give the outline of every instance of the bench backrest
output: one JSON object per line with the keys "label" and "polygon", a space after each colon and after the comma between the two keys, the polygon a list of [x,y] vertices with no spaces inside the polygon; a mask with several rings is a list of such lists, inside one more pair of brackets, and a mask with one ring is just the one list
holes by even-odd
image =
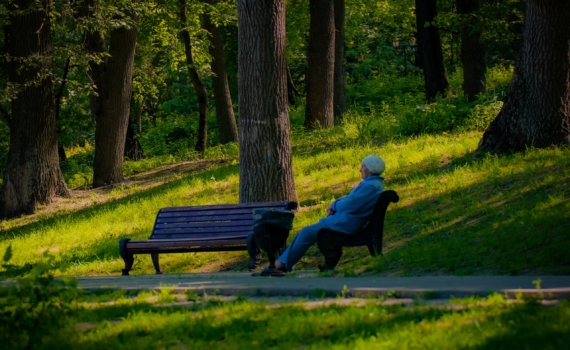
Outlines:
{"label": "bench backrest", "polygon": [[252,213],[255,208],[271,208],[289,210],[293,210],[297,208],[297,203],[286,201],[276,201],[274,202],[265,202],[219,205],[175,207],[164,208],[160,210],[157,216],[152,233],[149,239],[159,239],[170,240],[187,239],[206,240],[246,238],[248,234],[252,232],[253,217]]}
{"label": "bench backrest", "polygon": [[372,237],[372,243],[377,252],[381,253],[382,248],[383,232],[384,221],[386,212],[388,207],[390,203],[394,202],[395,203],[399,201],[399,197],[395,191],[391,190],[386,191],[382,192],[376,204],[375,208],[371,217],[369,221],[363,231],[364,236]]}

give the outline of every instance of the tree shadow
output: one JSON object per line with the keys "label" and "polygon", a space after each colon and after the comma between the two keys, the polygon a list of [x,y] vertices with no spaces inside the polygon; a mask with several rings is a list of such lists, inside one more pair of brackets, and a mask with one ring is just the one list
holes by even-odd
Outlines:
{"label": "tree shadow", "polygon": [[[404,310],[400,305],[389,306],[371,305],[357,308],[353,306],[323,306],[309,309],[302,305],[283,305],[279,307],[266,307],[264,303],[249,303],[241,308],[240,302],[222,303],[213,301],[202,306],[200,314],[195,314],[197,307],[185,309],[174,307],[160,308],[145,304],[133,306],[132,310],[124,306],[105,306],[98,310],[83,310],[80,320],[96,322],[103,326],[103,332],[91,331],[93,335],[102,334],[98,337],[88,336],[89,342],[81,344],[87,348],[116,348],[128,344],[132,347],[151,347],[160,344],[176,343],[198,348],[234,347],[240,348],[254,344],[262,348],[328,347],[339,345],[350,348],[359,344],[379,345],[376,340],[399,347],[502,349],[528,348],[555,349],[564,348],[570,339],[567,320],[568,307],[563,305],[549,307],[528,303],[500,306],[465,306],[456,311],[453,307],[416,307]],[[104,331],[104,324],[118,319],[129,325],[121,328],[120,333]],[[70,345],[78,339],[70,339]]]}
{"label": "tree shadow", "polygon": [[[188,175],[180,179],[111,201],[103,204],[99,204],[70,213],[57,214],[45,220],[5,231],[0,238],[0,242],[19,237],[26,237],[34,234],[38,231],[48,227],[60,225],[65,221],[76,222],[89,220],[106,212],[118,210],[123,206],[142,201],[150,200],[166,192],[182,186],[191,178],[197,178],[207,181],[213,176],[222,181],[226,178],[237,174],[238,170],[236,166],[229,165],[224,167],[206,171],[197,175]],[[80,241],[77,246],[58,252],[56,261],[52,262],[52,268],[64,272],[68,270],[75,263],[85,264],[103,260],[116,260],[120,258],[118,246],[119,238],[112,236],[107,238],[103,237],[87,247],[83,246]],[[30,262],[20,266],[16,266],[8,271],[1,273],[6,277],[18,277],[30,271],[33,266]],[[132,230],[130,235],[125,233],[125,237],[145,239],[150,236],[152,228],[139,227]],[[195,194],[197,196],[203,196],[211,190],[206,189]],[[116,271],[120,273],[120,267]]]}
{"label": "tree shadow", "polygon": [[21,237],[29,235],[43,228],[55,225],[64,218],[69,221],[84,220],[97,215],[102,212],[116,210],[119,206],[131,203],[137,201],[147,200],[173,189],[184,185],[188,180],[197,178],[205,181],[210,180],[213,176],[219,180],[224,180],[230,176],[238,174],[239,169],[236,165],[228,165],[199,173],[186,174],[182,178],[173,180],[167,183],[131,194],[124,197],[97,204],[71,212],[59,213],[42,220],[5,230],[0,234],[0,242],[17,237]]}
{"label": "tree shadow", "polygon": [[[385,220],[385,258],[375,259],[374,271],[388,273],[398,270],[403,274],[428,273],[474,274],[481,273],[521,274],[537,272],[570,273],[570,256],[566,253],[570,248],[565,232],[570,232],[570,222],[567,218],[570,194],[567,189],[570,184],[570,179],[562,183],[548,183],[545,179],[553,170],[553,166],[544,168],[542,173],[531,175],[534,186],[525,186],[527,176],[524,171],[489,181],[485,180],[439,194],[411,204],[399,203],[390,207]],[[566,199],[552,201],[553,197],[565,193]]]}
{"label": "tree shadow", "polygon": [[[570,332],[568,328],[568,309],[561,306],[547,307],[536,304],[530,304],[526,303],[511,308],[510,312],[502,313],[493,323],[505,328],[505,330],[485,339],[484,343],[478,346],[470,347],[465,347],[471,349],[562,349],[567,347],[570,342]],[[568,300],[562,303],[568,303]]]}

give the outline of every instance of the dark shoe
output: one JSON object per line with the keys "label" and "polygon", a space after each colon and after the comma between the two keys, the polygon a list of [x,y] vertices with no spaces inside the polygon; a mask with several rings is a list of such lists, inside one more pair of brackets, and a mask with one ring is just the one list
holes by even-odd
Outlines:
{"label": "dark shoe", "polygon": [[329,266],[325,264],[326,265],[320,265],[319,263],[318,267],[320,271],[321,272],[330,271],[334,271],[334,266],[332,267]]}
{"label": "dark shoe", "polygon": [[288,270],[284,267],[282,268],[270,267],[266,267],[261,271],[260,276],[267,276],[282,277],[286,275],[287,271]]}

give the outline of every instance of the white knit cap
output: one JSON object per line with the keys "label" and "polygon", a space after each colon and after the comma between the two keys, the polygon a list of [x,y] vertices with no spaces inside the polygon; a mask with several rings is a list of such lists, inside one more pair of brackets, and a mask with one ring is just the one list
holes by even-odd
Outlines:
{"label": "white knit cap", "polygon": [[369,155],[362,160],[362,162],[371,173],[374,174],[379,175],[383,173],[385,169],[385,163],[379,156],[373,155]]}

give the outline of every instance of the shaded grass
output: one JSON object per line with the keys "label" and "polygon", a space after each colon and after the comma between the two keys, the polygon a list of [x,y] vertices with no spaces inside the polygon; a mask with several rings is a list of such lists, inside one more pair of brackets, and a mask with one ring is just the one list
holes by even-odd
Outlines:
{"label": "shaded grass", "polygon": [[394,349],[408,348],[499,349],[554,349],[563,348],[570,340],[570,303],[565,301],[551,307],[545,307],[533,302],[521,303],[510,303],[498,294],[484,299],[475,298],[452,301],[449,306],[439,307],[417,304],[411,307],[380,305],[376,303],[369,303],[362,307],[346,306],[332,306],[307,309],[301,304],[284,303],[276,307],[269,307],[262,303],[239,299],[234,302],[213,302],[201,308],[179,308],[175,307],[157,308],[148,303],[132,301],[111,305],[94,306],[79,312],[70,319],[70,328],[76,323],[90,322],[92,326],[86,331],[77,332],[68,339],[67,347],[89,349],[110,348],[133,349],[168,348],[216,349],[271,348],[287,349],[300,347],[312,349],[367,349],[371,348]]}
{"label": "shaded grass", "polygon": [[[309,133],[296,131],[293,138],[295,153],[293,163],[297,190],[302,209],[296,216],[291,238],[301,227],[315,222],[325,215],[325,208],[333,200],[347,194],[360,180],[358,170],[361,158],[373,152],[381,155],[387,163],[385,187],[398,191],[401,201],[389,207],[385,229],[385,257],[372,259],[364,248],[347,249],[339,268],[348,276],[364,272],[385,275],[452,274],[526,274],[543,273],[564,274],[570,272],[570,255],[566,254],[570,246],[565,238],[570,230],[568,216],[570,209],[570,150],[566,148],[535,150],[509,156],[490,156],[474,153],[481,134],[475,132],[368,140],[348,123],[340,127]],[[11,244],[14,251],[13,263],[19,268],[12,271],[11,276],[24,274],[48,255],[52,255],[56,275],[94,275],[119,274],[123,264],[118,252],[118,240],[123,237],[142,239],[149,237],[157,210],[169,206],[238,203],[239,166],[230,158],[228,162],[189,174],[181,173],[179,178],[150,189],[134,186],[127,189],[116,188],[110,195],[128,191],[126,196],[77,210],[43,214],[40,221],[25,223],[20,219],[0,221],[0,252]],[[168,273],[229,270],[244,270],[247,265],[246,252],[170,254],[161,256],[161,267]],[[320,255],[314,246],[296,267],[301,269],[316,268]],[[150,256],[137,257],[133,273],[154,273]]]}

